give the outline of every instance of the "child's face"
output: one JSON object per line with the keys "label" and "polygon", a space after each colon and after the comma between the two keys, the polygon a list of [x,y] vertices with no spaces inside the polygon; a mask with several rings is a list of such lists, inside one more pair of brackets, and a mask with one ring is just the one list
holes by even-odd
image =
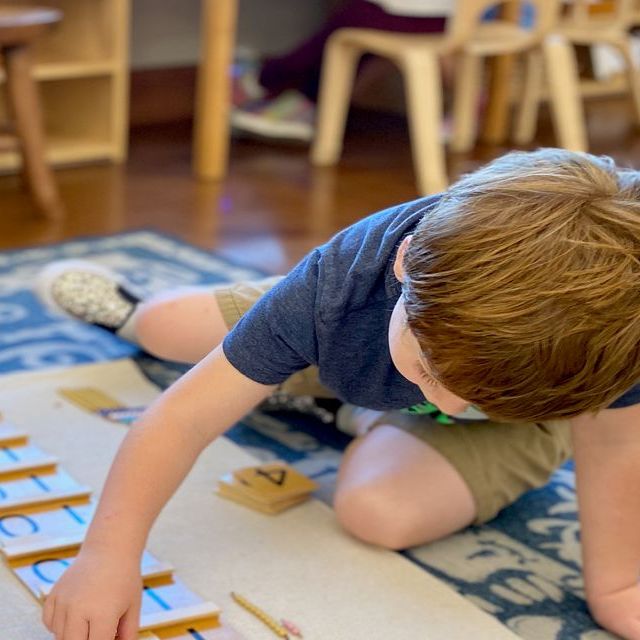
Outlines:
{"label": "child's face", "polygon": [[427,400],[435,405],[444,413],[452,415],[465,411],[469,403],[446,389],[438,382],[432,378],[415,337],[410,330],[406,322],[406,315],[402,295],[396,304],[391,317],[388,334],[389,346],[392,360],[397,370],[408,380],[418,386]]}
{"label": "child's face", "polygon": [[[425,361],[417,340],[408,327],[403,296],[400,296],[394,308],[389,325],[388,339],[392,361],[401,375],[418,386],[428,401],[437,406],[439,410],[446,414],[453,415],[463,411],[471,404],[446,389],[430,375],[428,365]],[[403,241],[397,253],[394,265],[394,272],[399,281],[403,280],[404,273],[403,264],[404,254],[411,240],[411,236],[407,236]]]}

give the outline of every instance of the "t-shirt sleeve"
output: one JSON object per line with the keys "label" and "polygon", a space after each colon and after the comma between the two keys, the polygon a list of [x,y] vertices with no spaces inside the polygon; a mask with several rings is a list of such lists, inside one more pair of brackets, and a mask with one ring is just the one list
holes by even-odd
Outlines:
{"label": "t-shirt sleeve", "polygon": [[635,385],[621,396],[611,403],[608,408],[611,409],[623,408],[638,404],[640,404],[640,385]]}
{"label": "t-shirt sleeve", "polygon": [[317,363],[318,355],[316,329],[316,302],[318,294],[318,268],[319,254],[316,250],[303,259],[287,276],[260,298],[233,328],[223,341],[223,350],[228,360],[237,370],[258,383],[269,385],[281,383],[295,372]]}

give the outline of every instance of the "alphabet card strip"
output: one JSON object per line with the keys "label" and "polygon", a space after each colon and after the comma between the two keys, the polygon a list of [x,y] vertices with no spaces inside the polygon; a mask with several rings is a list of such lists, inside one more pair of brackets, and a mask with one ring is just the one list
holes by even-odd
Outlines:
{"label": "alphabet card strip", "polygon": [[[36,598],[43,602],[67,568],[74,563],[97,505],[90,500],[91,490],[79,484],[64,471],[57,467],[57,459],[29,443],[28,435],[6,422],[0,417],[0,551],[11,570]],[[220,623],[218,606],[197,596],[174,577],[172,567],[145,551],[141,560],[141,572],[143,579],[142,605],[140,619],[140,640],[245,640],[235,630]],[[123,407],[115,400],[95,389],[61,390],[62,395],[84,409],[98,414],[112,421],[128,423],[145,409]]]}
{"label": "alphabet card strip", "polygon": [[13,446],[6,444],[0,446],[0,476],[5,474],[14,473],[27,470],[35,470],[51,466],[57,464],[58,460],[54,456],[50,456],[34,445],[28,443],[23,445]]}
{"label": "alphabet card strip", "polygon": [[[15,559],[8,562],[9,566],[17,576],[36,598],[43,599],[48,595],[55,584],[64,572],[77,558],[78,548],[49,552],[45,552],[32,556]],[[144,579],[161,578],[171,576],[174,568],[168,563],[158,561],[150,552],[144,551],[141,561],[141,574]]]}
{"label": "alphabet card strip", "polygon": [[87,499],[91,494],[91,488],[79,484],[70,476],[62,470],[54,468],[44,468],[44,470],[36,471],[31,470],[16,472],[0,477],[0,513],[19,509],[26,506],[58,502],[81,498]]}
{"label": "alphabet card strip", "polygon": [[244,640],[244,637],[239,634],[235,629],[221,623],[217,618],[207,620],[203,620],[183,625],[177,625],[156,630],[152,632],[148,631],[139,635],[139,640]]}
{"label": "alphabet card strip", "polygon": [[82,543],[86,530],[95,510],[96,503],[76,500],[54,505],[44,505],[32,506],[0,515],[0,552],[9,560],[36,554],[37,553],[75,547]]}
{"label": "alphabet card strip", "polygon": [[174,577],[166,577],[149,580],[144,582],[142,598],[140,626],[141,631],[158,629],[164,627],[206,619],[214,619],[221,613],[218,606],[210,602],[206,602],[186,588],[182,582]]}
{"label": "alphabet card strip", "polygon": [[27,434],[8,423],[4,422],[0,422],[0,446],[9,446],[22,445],[26,444],[29,438]]}

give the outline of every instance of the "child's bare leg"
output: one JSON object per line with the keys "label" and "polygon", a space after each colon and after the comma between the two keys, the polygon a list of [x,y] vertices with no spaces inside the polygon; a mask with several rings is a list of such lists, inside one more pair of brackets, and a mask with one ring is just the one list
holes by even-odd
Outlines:
{"label": "child's bare leg", "polygon": [[334,506],[339,521],[347,531],[366,542],[393,549],[400,549],[433,541],[466,527],[475,520],[477,509],[472,494],[462,477],[446,458],[428,444],[398,428],[388,425],[381,425],[354,441],[347,450],[339,473]]}
{"label": "child's bare leg", "polygon": [[370,431],[349,446],[339,475],[335,504],[338,518],[348,531],[366,541],[390,548],[403,548],[433,541],[474,523],[486,522],[525,492],[546,485],[550,475],[571,456],[570,426],[566,420],[541,423],[500,423],[491,421],[439,424],[424,416],[408,416],[397,411],[371,417],[365,412],[353,414],[354,426]]}
{"label": "child's bare leg", "polygon": [[183,289],[167,292],[140,303],[132,318],[132,330],[138,344],[150,353],[160,358],[188,363],[198,362],[222,341],[228,330],[216,298],[210,287],[206,289],[201,288]]}

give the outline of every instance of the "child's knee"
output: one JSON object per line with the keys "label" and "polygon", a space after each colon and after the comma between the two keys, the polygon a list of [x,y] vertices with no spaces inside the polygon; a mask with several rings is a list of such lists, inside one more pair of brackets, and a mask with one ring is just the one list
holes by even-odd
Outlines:
{"label": "child's knee", "polygon": [[416,544],[417,531],[421,530],[420,541],[426,543],[439,536],[430,536],[425,530],[425,518],[420,522],[413,511],[392,498],[379,488],[371,485],[364,485],[359,487],[338,488],[334,500],[334,507],[338,521],[345,530],[355,537],[374,545],[393,550],[403,549]]}

